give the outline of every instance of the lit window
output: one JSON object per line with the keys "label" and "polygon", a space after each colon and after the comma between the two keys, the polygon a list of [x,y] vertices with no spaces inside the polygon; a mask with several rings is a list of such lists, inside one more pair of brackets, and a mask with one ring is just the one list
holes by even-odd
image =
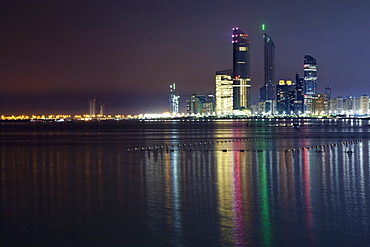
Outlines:
{"label": "lit window", "polygon": [[247,47],[239,47],[239,51],[247,51]]}

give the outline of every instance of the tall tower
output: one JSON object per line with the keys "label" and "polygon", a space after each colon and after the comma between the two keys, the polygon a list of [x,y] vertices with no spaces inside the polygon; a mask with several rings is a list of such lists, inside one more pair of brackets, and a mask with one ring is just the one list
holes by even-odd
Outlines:
{"label": "tall tower", "polygon": [[[273,41],[270,36],[266,33],[265,32],[263,36],[264,42],[264,87],[261,91],[265,91],[260,94],[264,94],[264,99],[262,96],[260,97],[262,101],[267,100],[275,100],[276,93],[275,92],[275,45]],[[262,30],[265,31],[265,25],[262,25]]]}
{"label": "tall tower", "polygon": [[90,117],[95,117],[96,113],[96,99],[95,97],[93,98],[89,98],[89,113]]}
{"label": "tall tower", "polygon": [[305,55],[304,58],[304,94],[306,95],[310,95],[317,94],[317,66],[316,59],[313,57],[309,55]]}
{"label": "tall tower", "polygon": [[176,87],[175,83],[172,83],[170,86],[169,98],[170,108],[170,113],[173,114],[178,114],[179,112],[179,100],[180,96],[177,94],[176,93]]}
{"label": "tall tower", "polygon": [[331,88],[328,86],[326,86],[325,89],[325,94],[327,99],[330,99],[331,97]]}
{"label": "tall tower", "polygon": [[235,110],[239,109],[250,108],[250,71],[250,42],[246,33],[237,28],[233,28],[232,42],[233,44],[233,109]]}
{"label": "tall tower", "polygon": [[100,102],[99,113],[99,115],[104,116],[105,112],[105,103],[104,102]]}
{"label": "tall tower", "polygon": [[299,76],[301,75],[297,72],[296,71],[295,80],[295,94],[294,109],[294,113],[298,115],[304,111],[304,78]]}

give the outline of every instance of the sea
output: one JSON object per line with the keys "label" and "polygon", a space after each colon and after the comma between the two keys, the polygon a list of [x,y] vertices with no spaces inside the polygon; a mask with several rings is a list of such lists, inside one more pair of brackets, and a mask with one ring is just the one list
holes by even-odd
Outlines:
{"label": "sea", "polygon": [[66,122],[62,123],[38,122],[0,122],[0,246],[267,246],[370,246],[370,128],[368,119],[302,119],[185,119],[163,120],[134,120],[111,122]]}

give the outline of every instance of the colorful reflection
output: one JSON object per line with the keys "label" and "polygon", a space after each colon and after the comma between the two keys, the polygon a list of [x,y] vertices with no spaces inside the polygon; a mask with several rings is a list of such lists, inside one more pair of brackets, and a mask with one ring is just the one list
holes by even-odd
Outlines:
{"label": "colorful reflection", "polygon": [[303,182],[303,196],[305,216],[305,224],[309,241],[309,244],[312,244],[314,235],[313,230],[312,210],[311,201],[311,185],[310,166],[311,164],[309,158],[309,153],[308,149],[306,149],[302,151],[303,160],[302,164],[303,176],[302,178]]}
{"label": "colorful reflection", "polygon": [[[1,217],[2,226],[0,233],[8,246],[20,236],[27,240],[17,245],[53,246],[53,242],[76,246],[251,246],[366,246],[370,232],[370,194],[369,141],[346,143],[342,145],[328,146],[319,150],[315,148],[285,152],[283,147],[306,147],[328,142],[338,142],[358,132],[347,132],[331,139],[323,137],[326,132],[316,125],[299,131],[269,121],[261,127],[246,128],[241,121],[236,124],[223,124],[211,137],[200,129],[192,132],[193,125],[180,129],[165,127],[166,136],[161,134],[160,124],[157,129],[133,131],[124,146],[102,140],[96,143],[94,134],[83,136],[83,141],[76,143],[46,145],[42,142],[35,146],[33,139],[28,143],[0,147]],[[236,139],[252,136],[273,135],[273,139],[260,139],[220,142],[198,146],[190,151],[183,149],[155,151],[143,151],[125,152],[123,147],[142,132],[149,134],[136,143],[156,145],[161,139],[166,146],[189,142],[188,133],[200,139],[206,136],[212,140]],[[77,231],[82,237],[75,235]]]}
{"label": "colorful reflection", "polygon": [[[233,157],[234,155],[234,162],[233,160],[234,165],[233,170],[234,175],[233,180],[234,187],[233,196],[233,201],[234,221],[234,242],[239,246],[245,246],[245,225],[243,217],[243,203],[241,175],[241,167],[240,162],[241,156],[239,152],[234,152]],[[238,142],[233,145],[234,149],[239,150],[241,145]]]}
{"label": "colorful reflection", "polygon": [[269,197],[270,199],[269,188],[269,175],[267,169],[267,164],[265,160],[265,156],[262,152],[257,154],[259,173],[259,189],[260,201],[261,223],[261,230],[262,242],[262,246],[271,246],[272,242],[272,232],[271,223],[270,206]]}

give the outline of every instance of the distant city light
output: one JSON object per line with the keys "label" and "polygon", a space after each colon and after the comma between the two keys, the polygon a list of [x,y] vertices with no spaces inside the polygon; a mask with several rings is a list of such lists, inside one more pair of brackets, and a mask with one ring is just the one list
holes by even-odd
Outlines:
{"label": "distant city light", "polygon": [[169,118],[171,117],[171,113],[167,112],[160,114],[155,113],[151,113],[142,115],[141,116],[146,119],[152,119],[165,118]]}

